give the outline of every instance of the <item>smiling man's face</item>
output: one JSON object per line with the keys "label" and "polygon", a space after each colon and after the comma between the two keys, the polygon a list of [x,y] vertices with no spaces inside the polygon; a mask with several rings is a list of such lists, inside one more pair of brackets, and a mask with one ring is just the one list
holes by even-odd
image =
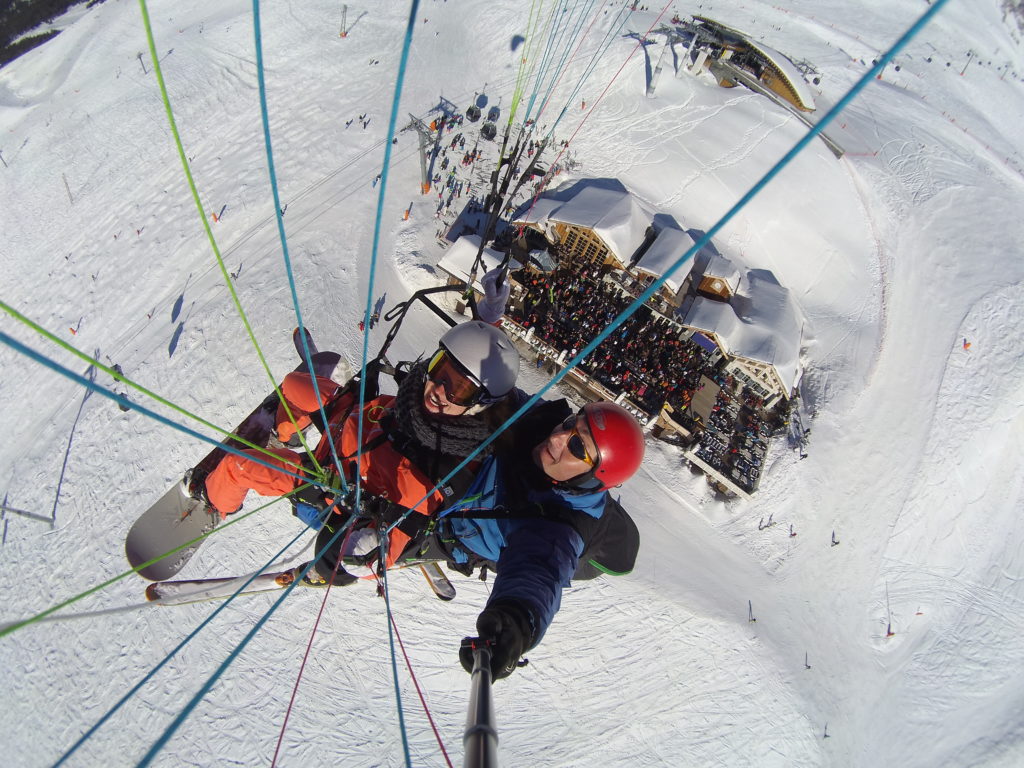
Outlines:
{"label": "smiling man's face", "polygon": [[[535,447],[533,451],[533,459],[537,466],[541,468],[550,479],[557,481],[566,481],[592,470],[593,464],[577,454],[582,453],[593,461],[598,455],[596,445],[592,437],[585,417],[578,415],[568,419],[553,430],[546,440]],[[572,448],[569,441],[573,441]]]}

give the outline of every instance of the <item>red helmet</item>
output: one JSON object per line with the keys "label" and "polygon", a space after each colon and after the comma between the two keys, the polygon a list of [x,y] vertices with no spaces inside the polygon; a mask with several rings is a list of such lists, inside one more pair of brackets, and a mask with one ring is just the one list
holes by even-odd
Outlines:
{"label": "red helmet", "polygon": [[599,454],[598,461],[591,475],[601,482],[601,489],[607,489],[621,484],[630,478],[639,468],[642,462],[645,448],[643,431],[635,418],[624,408],[612,402],[603,401],[588,404],[582,409]]}

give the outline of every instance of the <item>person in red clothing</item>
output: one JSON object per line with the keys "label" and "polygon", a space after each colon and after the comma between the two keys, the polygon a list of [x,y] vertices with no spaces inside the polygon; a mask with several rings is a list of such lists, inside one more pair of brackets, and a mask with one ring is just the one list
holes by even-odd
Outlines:
{"label": "person in red clothing", "polygon": [[[457,498],[477,467],[472,462],[443,488],[434,491],[435,485],[477,448],[512,411],[499,406],[514,389],[519,369],[519,356],[510,340],[495,327],[476,319],[456,326],[442,336],[437,351],[427,360],[417,361],[400,380],[397,394],[372,397],[363,406],[362,446],[358,434],[358,387],[344,386],[317,376],[317,385],[324,402],[329,427],[312,454],[321,467],[331,468],[335,464],[328,440],[332,439],[348,483],[353,484],[358,470],[363,490],[392,504],[427,515],[444,504],[446,499]],[[243,452],[259,461],[233,454],[225,457],[205,479],[204,494],[206,502],[223,516],[239,509],[249,489],[267,497],[290,494],[304,483],[292,476],[302,457],[286,448],[270,449],[276,458],[252,450]],[[319,409],[309,374],[291,373],[280,388],[301,429]],[[390,566],[410,541],[398,528],[392,532],[387,561]],[[279,412],[278,438],[287,442],[296,428]],[[319,584],[313,569],[306,577]],[[476,463],[489,453],[485,448]],[[331,486],[341,487],[337,477]]]}

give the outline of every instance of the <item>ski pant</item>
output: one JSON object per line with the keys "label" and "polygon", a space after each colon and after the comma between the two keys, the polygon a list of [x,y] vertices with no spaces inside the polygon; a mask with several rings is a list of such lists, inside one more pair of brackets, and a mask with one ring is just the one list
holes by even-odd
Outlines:
{"label": "ski pant", "polygon": [[[242,452],[261,461],[256,461],[233,454],[228,454],[206,478],[207,498],[222,517],[239,509],[249,488],[264,496],[281,496],[293,490],[300,482],[291,475],[303,473],[298,468],[301,464],[299,455],[290,449],[266,449],[273,455],[250,449]],[[340,385],[329,379],[317,376],[315,389],[308,373],[291,372],[287,375],[281,385],[281,391],[300,430],[311,424],[310,414],[318,411],[321,405],[316,396],[317,388],[324,400],[330,400]],[[296,432],[296,425],[288,418],[287,411],[279,404],[276,416],[277,439],[286,443]],[[275,468],[287,470],[282,473]]]}
{"label": "ski pant", "polygon": [[[294,490],[301,482],[291,474],[304,474],[296,465],[300,463],[300,455],[287,449],[265,449],[274,456],[251,449],[244,451],[246,457],[228,454],[206,478],[206,492],[208,500],[223,518],[240,509],[248,491],[253,490],[263,496],[277,497],[287,494]],[[409,545],[411,537],[400,529],[394,529],[389,536],[387,562],[388,568],[392,566]],[[333,571],[338,554],[348,541],[352,547],[360,547],[361,536],[350,536],[347,531],[339,537],[332,548],[333,553],[330,560],[324,559],[325,566],[318,565],[318,571],[327,566]],[[321,534],[343,523],[348,517],[347,511],[339,508],[330,517],[331,525],[326,525]],[[354,553],[350,550],[345,550],[343,557]],[[333,536],[333,530],[322,542]],[[318,543],[318,552],[324,544]],[[359,525],[354,530],[358,533]]]}
{"label": "ski pant", "polygon": [[[236,510],[240,508],[248,491],[253,490],[263,496],[281,496],[289,493],[301,484],[299,480],[266,464],[294,473],[304,474],[291,463],[299,463],[299,454],[286,449],[268,449],[274,456],[255,450],[247,450],[243,452],[262,461],[230,454],[206,477],[206,496],[217,510]],[[324,525],[317,539],[316,552],[329,548],[315,566],[325,578],[330,578],[340,555],[346,563],[360,563],[365,560],[365,555],[375,553],[378,537],[370,519],[356,520],[353,527],[334,539],[334,525]],[[330,516],[331,522],[339,526],[348,518],[341,510]],[[339,575],[337,582],[339,586],[346,583],[346,577]],[[407,542],[407,538],[401,538],[401,546]],[[221,512],[222,518],[232,512]],[[342,567],[338,574],[346,573]]]}
{"label": "ski pant", "polygon": [[313,384],[312,378],[308,373],[292,372],[286,376],[281,385],[281,391],[296,422],[292,423],[283,405],[279,404],[276,416],[276,426],[279,442],[286,443],[296,432],[296,425],[301,431],[311,424],[310,414],[317,413],[322,405],[316,398],[317,389],[324,400],[329,402],[340,387],[337,383],[327,378],[316,376],[316,388]]}
{"label": "ski pant", "polygon": [[205,483],[207,498],[212,505],[223,517],[236,511],[241,507],[247,493],[251,489],[263,496],[275,497],[284,495],[295,489],[299,482],[293,475],[302,474],[300,455],[288,449],[268,449],[264,451],[246,450],[247,457],[231,454],[226,455],[207,477]]}

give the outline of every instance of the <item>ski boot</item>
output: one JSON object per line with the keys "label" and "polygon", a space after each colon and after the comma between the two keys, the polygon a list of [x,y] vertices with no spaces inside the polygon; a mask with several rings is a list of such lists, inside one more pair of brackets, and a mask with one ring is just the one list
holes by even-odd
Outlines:
{"label": "ski boot", "polygon": [[302,440],[305,434],[305,430],[293,433],[291,437],[285,442],[280,440],[277,430],[273,429],[267,444],[268,448],[282,448],[302,452],[304,448]]}
{"label": "ski boot", "polygon": [[205,474],[199,477],[195,476],[195,469],[188,469],[179,485],[183,497],[190,498],[201,503],[211,515],[217,517],[219,522],[229,515],[234,514],[241,510],[242,506],[228,512],[222,512],[211,503],[207,495],[205,485]]}
{"label": "ski boot", "polygon": [[[330,586],[330,580],[322,576],[313,564],[307,562],[281,574],[277,579],[278,583],[285,586],[297,580],[304,586],[322,588]],[[334,578],[334,586],[346,586],[358,580],[339,566]],[[304,576],[300,574],[309,566]]]}

